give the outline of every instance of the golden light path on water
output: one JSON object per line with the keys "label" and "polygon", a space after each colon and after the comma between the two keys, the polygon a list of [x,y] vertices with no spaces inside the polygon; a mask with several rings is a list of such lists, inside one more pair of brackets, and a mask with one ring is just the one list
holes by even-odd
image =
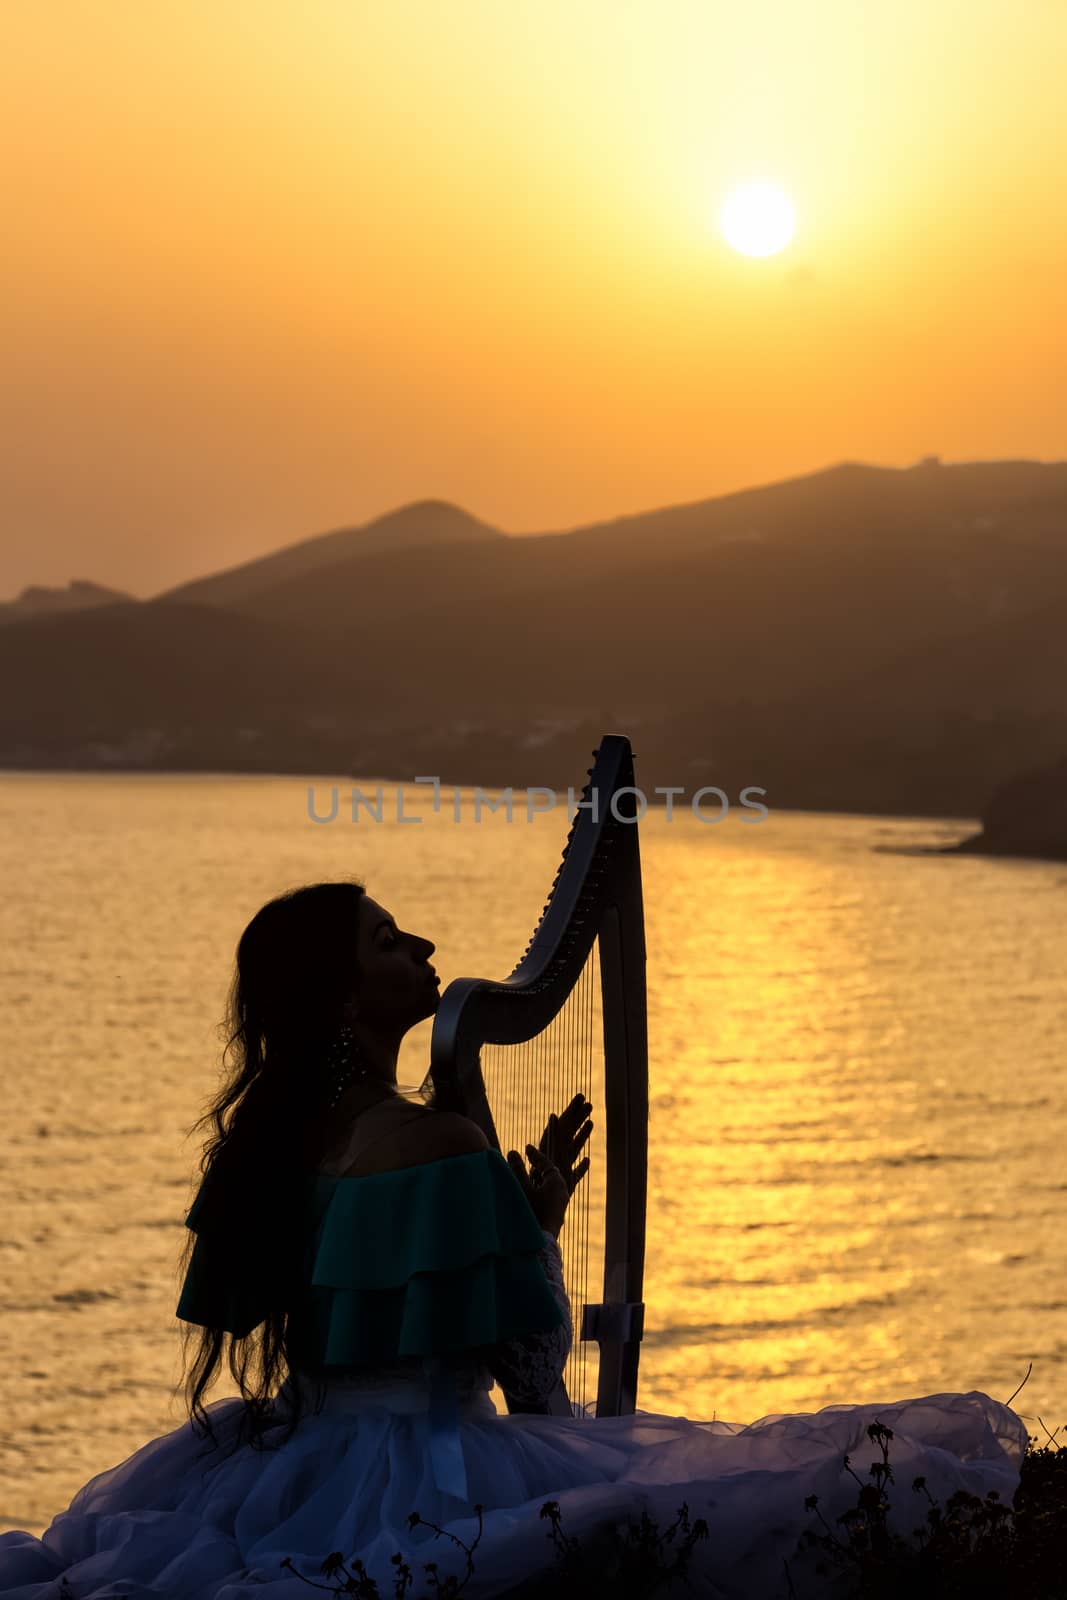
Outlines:
{"label": "golden light path on water", "polygon": [[[959,837],[968,824],[776,813],[760,825],[701,825],[689,814],[650,813],[643,824],[652,1099],[646,1333],[639,1403],[646,1409],[746,1421],[775,1412],[978,1388],[1006,1401],[1034,1361],[1034,1373],[1016,1403],[1035,1431],[1067,1420],[1067,1297],[1061,1289],[1067,1198],[1063,1072],[1067,981],[1066,868],[903,854],[911,846]],[[41,1530],[81,1484],[180,1421],[176,1266],[200,1143],[183,1138],[217,1081],[220,1023],[236,940],[254,910],[281,889],[320,878],[357,875],[403,924],[433,938],[443,984],[462,975],[507,973],[523,950],[554,873],[567,828],[564,807],[528,823],[519,797],[514,819],[430,811],[427,788],[409,787],[407,810],[421,825],[344,821],[351,780],[342,780],[338,821],[310,822],[302,778],[7,774],[0,778],[5,1100],[0,1152],[0,1355],[6,1380],[0,1448],[0,1526]],[[409,1037],[401,1068],[414,1084],[428,1059],[429,1023]],[[315,787],[324,811],[329,779]]]}

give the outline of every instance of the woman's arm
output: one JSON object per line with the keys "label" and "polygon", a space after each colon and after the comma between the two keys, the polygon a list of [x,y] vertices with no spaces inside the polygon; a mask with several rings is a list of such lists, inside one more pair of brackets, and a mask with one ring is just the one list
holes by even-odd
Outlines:
{"label": "woman's arm", "polygon": [[562,1259],[558,1243],[551,1233],[543,1230],[544,1247],[538,1257],[563,1317],[561,1325],[549,1331],[527,1335],[494,1346],[485,1352],[486,1365],[510,1401],[522,1406],[539,1407],[549,1397],[559,1381],[572,1344],[573,1332],[571,1307],[564,1280]]}

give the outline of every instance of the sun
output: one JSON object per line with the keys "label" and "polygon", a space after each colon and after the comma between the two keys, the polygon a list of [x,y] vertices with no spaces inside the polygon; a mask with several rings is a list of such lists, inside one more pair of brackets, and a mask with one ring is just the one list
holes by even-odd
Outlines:
{"label": "sun", "polygon": [[769,181],[750,180],[737,184],[729,190],[721,207],[719,221],[723,236],[734,249],[748,256],[762,257],[775,254],[791,242],[795,227],[795,210],[789,198],[779,186]]}

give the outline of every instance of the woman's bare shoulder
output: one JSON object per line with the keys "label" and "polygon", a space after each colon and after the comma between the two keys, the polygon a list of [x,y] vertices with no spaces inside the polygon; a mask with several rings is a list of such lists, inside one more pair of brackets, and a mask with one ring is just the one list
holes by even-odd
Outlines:
{"label": "woman's bare shoulder", "polygon": [[344,1176],[358,1176],[417,1165],[489,1149],[488,1142],[482,1130],[471,1120],[455,1113],[436,1111],[431,1108],[408,1106],[393,1128],[381,1133],[347,1168]]}
{"label": "woman's bare shoulder", "polygon": [[438,1111],[431,1111],[423,1127],[428,1144],[438,1151],[441,1156],[465,1154],[488,1149],[489,1143],[482,1129],[472,1120],[457,1113]]}

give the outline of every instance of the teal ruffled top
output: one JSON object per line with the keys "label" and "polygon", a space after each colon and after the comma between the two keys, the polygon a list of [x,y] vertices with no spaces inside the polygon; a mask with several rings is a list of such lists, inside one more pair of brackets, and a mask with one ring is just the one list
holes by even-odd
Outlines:
{"label": "teal ruffled top", "polygon": [[[386,1364],[409,1357],[437,1358],[556,1327],[564,1320],[537,1257],[544,1245],[540,1227],[513,1173],[498,1151],[487,1150],[358,1178],[307,1173],[300,1226],[307,1233],[299,1285],[289,1310],[289,1338],[298,1364],[306,1369]],[[179,1318],[203,1325],[222,1325],[239,1338],[252,1331],[269,1312],[268,1269],[249,1260],[238,1282],[222,1282],[212,1263],[212,1236],[203,1214],[203,1184],[185,1221],[193,1230],[202,1222],[177,1309]]]}

